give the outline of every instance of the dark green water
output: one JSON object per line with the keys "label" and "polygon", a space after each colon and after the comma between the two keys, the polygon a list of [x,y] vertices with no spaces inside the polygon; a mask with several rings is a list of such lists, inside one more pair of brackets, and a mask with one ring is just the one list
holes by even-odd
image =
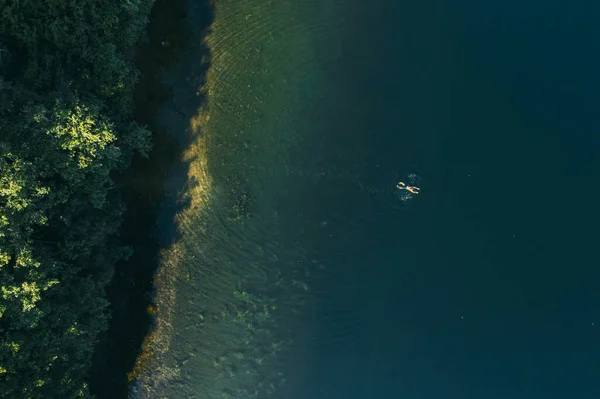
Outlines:
{"label": "dark green water", "polygon": [[[161,268],[168,277],[158,288],[158,335],[153,363],[139,373],[131,392],[136,398],[281,398],[285,399],[358,398],[433,398],[500,399],[595,398],[599,397],[600,343],[599,191],[596,186],[600,161],[599,7],[587,3],[460,1],[317,1],[219,0],[207,41],[208,61],[197,52],[202,43],[200,2],[188,1],[191,44],[179,65],[165,75],[174,95],[163,110],[162,121],[170,134],[193,136],[186,163],[188,206],[177,216],[178,234],[174,245],[161,255]],[[397,181],[409,181],[409,174],[417,174],[422,194],[404,202],[395,188]],[[199,108],[196,92],[201,84],[208,102]]]}
{"label": "dark green water", "polygon": [[[331,68],[330,80],[335,82],[325,101],[319,152],[305,158],[313,169],[351,170],[356,179],[333,179],[317,186],[303,200],[312,205],[305,217],[328,222],[320,231],[308,231],[305,237],[329,271],[312,287],[316,300],[314,320],[297,333],[305,337],[300,351],[289,363],[289,381],[284,398],[598,398],[600,394],[600,287],[598,185],[600,138],[599,7],[591,2],[503,1],[378,1],[374,3],[347,2],[352,29],[345,33],[342,55]],[[392,193],[395,183],[413,171],[422,177],[422,193],[401,208]]]}

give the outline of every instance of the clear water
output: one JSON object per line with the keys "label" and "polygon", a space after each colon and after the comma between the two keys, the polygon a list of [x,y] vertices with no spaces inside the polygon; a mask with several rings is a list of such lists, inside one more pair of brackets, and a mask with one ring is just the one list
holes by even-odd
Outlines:
{"label": "clear water", "polygon": [[[444,1],[405,2],[217,0],[215,23],[206,40],[211,50],[205,102],[199,109],[186,109],[193,101],[177,92],[163,114],[166,122],[195,136],[185,160],[188,189],[184,194],[185,208],[178,216],[179,237],[164,253],[158,285],[157,331],[150,341],[154,359],[132,386],[133,397],[204,398],[520,398],[596,398],[600,392],[594,378],[600,368],[600,309],[597,199],[598,105],[597,9],[538,2]],[[195,59],[193,46],[186,62],[169,76],[175,88],[190,88],[203,61]],[[421,194],[409,197],[394,188],[399,180],[421,185]],[[184,121],[177,122],[172,109],[183,109]],[[189,20],[194,23],[194,7],[191,1]]]}

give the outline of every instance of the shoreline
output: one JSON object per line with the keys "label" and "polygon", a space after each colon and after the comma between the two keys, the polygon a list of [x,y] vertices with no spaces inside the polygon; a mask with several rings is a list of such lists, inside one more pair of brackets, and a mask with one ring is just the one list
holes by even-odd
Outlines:
{"label": "shoreline", "polygon": [[[194,32],[190,50],[165,77],[175,94],[161,109],[159,120],[183,136],[187,183],[176,213],[177,240],[163,247],[157,283],[157,326],[147,338],[137,371],[132,377],[131,395],[135,398],[198,396],[232,398],[259,397],[279,391],[287,379],[282,368],[292,344],[290,326],[300,319],[310,299],[308,277],[317,264],[309,261],[294,237],[300,203],[290,202],[305,181],[290,157],[303,149],[310,124],[302,112],[315,106],[308,98],[318,97],[323,88],[322,74],[311,46],[311,25],[300,19],[292,4],[282,3],[275,6],[259,0],[241,4],[236,1],[224,0],[215,4],[215,19],[206,37],[193,23],[200,14],[193,3],[189,10],[189,23]],[[193,46],[204,45],[210,48],[210,58],[204,57]],[[199,105],[198,96],[206,96],[207,100]],[[175,190],[171,193],[176,197],[182,193]]]}
{"label": "shoreline", "polygon": [[[153,10],[148,28],[150,43],[139,45],[137,61],[143,77],[136,89],[136,116],[149,125],[155,137],[155,151],[147,163],[136,159],[131,173],[123,178],[133,189],[127,197],[130,208],[123,235],[136,250],[131,260],[118,266],[112,285],[114,320],[97,353],[92,391],[100,399],[125,398],[180,397],[193,394],[207,397],[248,398],[280,392],[287,380],[285,364],[297,350],[293,331],[300,327],[312,303],[311,284],[323,271],[323,265],[311,257],[310,242],[298,242],[298,233],[321,226],[304,220],[303,190],[320,178],[316,170],[304,170],[303,155],[314,144],[312,114],[318,111],[327,89],[322,55],[317,55],[314,43],[324,43],[316,16],[326,17],[311,9],[298,10],[293,3],[273,4],[260,0],[241,4],[235,0],[186,4],[180,0],[176,11],[163,0],[158,0]],[[165,35],[173,25],[182,36],[180,43]],[[166,20],[161,7],[171,10],[173,18]]]}
{"label": "shoreline", "polygon": [[[134,90],[134,114],[135,120],[148,126],[152,133],[153,149],[148,160],[137,156],[133,159],[131,168],[116,178],[127,207],[120,235],[125,244],[134,247],[134,254],[127,260],[116,265],[113,278],[106,288],[112,314],[109,330],[101,336],[95,349],[90,375],[90,390],[99,399],[124,399],[128,397],[130,380],[134,369],[140,367],[138,357],[156,322],[154,315],[158,309],[155,299],[154,280],[161,277],[157,274],[159,253],[164,244],[162,229],[174,232],[174,217],[176,210],[175,198],[170,198],[166,190],[173,168],[181,166],[182,144],[172,137],[166,128],[160,124],[158,116],[160,109],[172,96],[172,89],[164,81],[163,73],[179,60],[188,43],[191,34],[187,26],[187,5],[185,0],[168,1],[156,0],[151,12],[145,32],[147,41],[142,41],[136,46],[135,65],[140,72],[140,78]],[[209,10],[208,1],[203,1],[204,6]],[[170,188],[177,191],[180,187]]]}

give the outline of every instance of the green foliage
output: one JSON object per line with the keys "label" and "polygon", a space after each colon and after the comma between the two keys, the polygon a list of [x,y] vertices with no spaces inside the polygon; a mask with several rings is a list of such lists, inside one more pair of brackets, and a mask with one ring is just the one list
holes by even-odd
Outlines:
{"label": "green foliage", "polygon": [[79,91],[93,92],[105,98],[120,102],[121,106],[129,104],[129,93],[137,77],[130,61],[133,45],[138,39],[141,31],[145,25],[152,5],[152,0],[81,0],[77,1],[63,0],[46,0],[32,1],[4,0],[1,10],[0,21],[0,37],[7,38],[11,45],[8,49],[19,53],[22,61],[19,69],[24,83],[36,89],[51,89],[66,79],[68,84]]}
{"label": "green foliage", "polygon": [[124,209],[112,179],[114,172],[126,168],[133,153],[148,155],[150,148],[149,131],[131,120],[132,89],[138,75],[132,65],[133,47],[146,22],[153,0],[99,1],[40,0],[32,1],[4,0],[0,9],[0,47],[9,49],[12,57],[0,67],[0,94],[0,398],[65,398],[88,397],[86,376],[97,335],[107,328],[108,313],[104,287],[111,278],[115,262],[128,256],[132,250],[119,245],[117,234]]}

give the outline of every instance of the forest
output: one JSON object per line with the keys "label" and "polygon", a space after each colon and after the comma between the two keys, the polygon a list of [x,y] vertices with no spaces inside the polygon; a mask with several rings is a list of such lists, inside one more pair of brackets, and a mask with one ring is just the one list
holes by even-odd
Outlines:
{"label": "forest", "polygon": [[115,176],[128,168],[134,154],[148,155],[151,149],[151,136],[148,128],[133,121],[133,89],[140,76],[134,65],[134,48],[144,33],[153,0],[0,0],[0,168],[0,398],[91,398],[88,386],[91,359],[99,334],[107,329],[110,315],[105,289],[113,274],[115,263],[130,256],[133,250],[121,243],[118,233],[125,208]]}

